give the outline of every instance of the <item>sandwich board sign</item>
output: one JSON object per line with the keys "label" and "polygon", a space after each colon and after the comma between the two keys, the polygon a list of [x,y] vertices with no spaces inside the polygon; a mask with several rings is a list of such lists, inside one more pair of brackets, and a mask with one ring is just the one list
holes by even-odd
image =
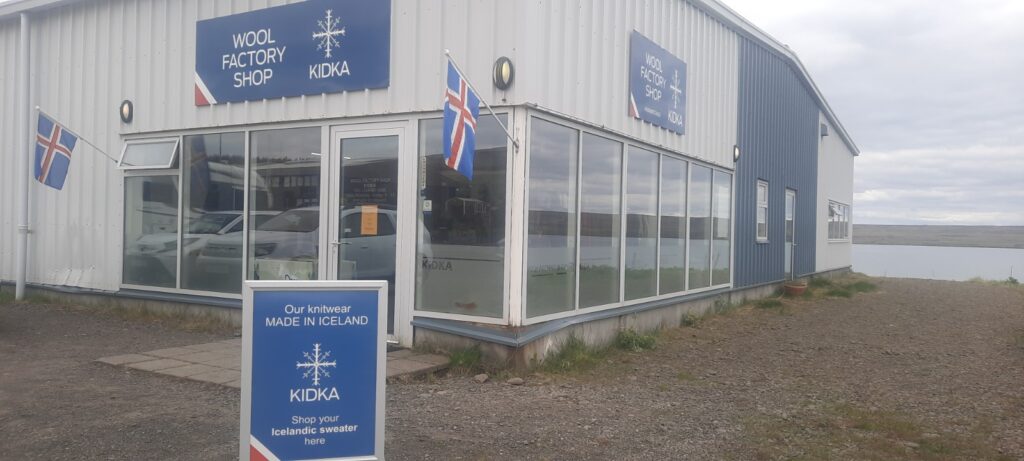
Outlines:
{"label": "sandwich board sign", "polygon": [[246,281],[243,291],[243,333],[239,459],[256,461],[329,459],[334,460],[383,460],[386,355],[387,281]]}

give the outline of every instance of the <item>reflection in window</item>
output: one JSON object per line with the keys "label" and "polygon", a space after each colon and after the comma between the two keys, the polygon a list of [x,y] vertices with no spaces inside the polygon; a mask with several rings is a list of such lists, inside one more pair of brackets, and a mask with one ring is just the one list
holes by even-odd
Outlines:
{"label": "reflection in window", "polygon": [[531,122],[531,137],[529,153],[529,192],[528,215],[526,311],[528,318],[572,310],[575,306],[576,215],[577,165],[579,136],[576,130],[555,124],[541,119],[533,118]]}
{"label": "reflection in window", "polygon": [[125,178],[124,241],[123,276],[122,283],[127,284],[172,288],[176,287],[178,235],[178,186],[177,176],[130,176]]}
{"label": "reflection in window", "polygon": [[768,209],[768,183],[764,181],[757,181],[757,188],[756,229],[756,239],[759,241],[767,241],[768,235],[767,217]]}
{"label": "reflection in window", "polygon": [[582,140],[580,242],[579,304],[581,308],[617,303],[619,299],[620,279],[619,265],[621,244],[620,239],[622,148],[620,143],[585,133]]}
{"label": "reflection in window", "polygon": [[722,285],[730,282],[731,242],[731,174],[715,170],[713,186],[712,229],[712,285]]}
{"label": "reflection in window", "polygon": [[[255,280],[293,279],[306,280],[317,279],[319,224],[321,127],[310,127],[252,132],[250,142],[251,158],[250,163],[249,212],[248,277]],[[221,238],[223,245],[217,248],[218,253],[242,245],[241,233]]]}
{"label": "reflection in window", "polygon": [[655,296],[657,288],[657,249],[658,167],[659,157],[656,153],[630,146],[627,164],[626,193],[625,205],[626,211],[625,296],[626,300]]}
{"label": "reflection in window", "polygon": [[660,276],[659,289],[661,294],[675,293],[685,290],[685,273],[686,221],[687,163],[665,155],[662,162],[661,179]]}
{"label": "reflection in window", "polygon": [[[499,318],[503,315],[504,291],[507,138],[503,130],[492,117],[481,117],[476,128],[476,146],[472,181],[445,165],[442,150],[442,119],[423,120],[420,124],[419,154],[418,261],[416,284],[416,309],[429,311]],[[499,115],[503,122],[507,117]]]}
{"label": "reflection in window", "polygon": [[850,209],[849,205],[844,204],[830,200],[828,208],[828,238],[834,240],[844,240],[849,238]]}
{"label": "reflection in window", "polygon": [[207,246],[222,246],[225,241],[241,236],[240,232],[229,233],[234,224],[241,221],[244,205],[244,134],[239,133],[184,136],[183,175],[183,227],[181,273],[181,287],[187,289],[235,293],[241,292],[242,270],[242,254],[240,242],[229,249],[211,256]]}
{"label": "reflection in window", "polygon": [[703,166],[693,165],[691,173],[689,214],[690,224],[689,255],[689,289],[699,289],[711,286],[710,267],[711,235],[712,231],[711,212],[711,197],[712,169]]}

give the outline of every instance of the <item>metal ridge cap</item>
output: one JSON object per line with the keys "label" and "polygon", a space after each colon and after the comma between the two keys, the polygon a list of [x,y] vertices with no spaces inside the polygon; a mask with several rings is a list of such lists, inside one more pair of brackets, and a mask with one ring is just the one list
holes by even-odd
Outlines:
{"label": "metal ridge cap", "polygon": [[4,3],[0,3],[0,19],[16,15],[25,12],[59,6],[59,4],[76,2],[81,0],[13,0]]}
{"label": "metal ridge cap", "polygon": [[798,56],[793,50],[720,1],[716,0],[683,0],[690,2],[700,9],[720,20],[728,26],[733,26],[737,31],[758,42],[767,46],[777,54],[787,60],[801,75],[814,94],[826,116],[836,129],[843,140],[851,150],[854,156],[859,156],[860,150],[840,121]]}

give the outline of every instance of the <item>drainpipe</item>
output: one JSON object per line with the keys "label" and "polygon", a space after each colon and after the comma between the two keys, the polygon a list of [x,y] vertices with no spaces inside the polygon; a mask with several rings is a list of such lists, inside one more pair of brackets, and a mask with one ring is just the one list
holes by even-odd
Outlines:
{"label": "drainpipe", "polygon": [[[18,183],[19,199],[19,216],[17,232],[16,287],[16,300],[24,300],[27,268],[27,253],[29,226],[29,178],[31,162],[29,161],[34,145],[34,139],[30,131],[31,110],[30,105],[30,67],[29,18],[27,12],[21,12],[20,17],[20,33],[18,62],[19,76],[19,98],[18,107],[22,113],[21,122],[18,128],[25,142],[22,154],[17,156]],[[16,147],[15,151],[22,150]]]}

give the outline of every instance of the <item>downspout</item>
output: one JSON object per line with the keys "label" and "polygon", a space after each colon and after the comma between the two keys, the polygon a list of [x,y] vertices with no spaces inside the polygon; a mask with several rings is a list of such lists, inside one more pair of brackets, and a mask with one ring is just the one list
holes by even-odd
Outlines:
{"label": "downspout", "polygon": [[21,122],[18,128],[25,142],[24,150],[15,147],[15,151],[22,150],[22,154],[17,156],[17,170],[22,172],[17,174],[19,197],[19,217],[17,231],[16,283],[16,300],[24,300],[27,269],[27,255],[29,224],[29,195],[30,187],[29,176],[31,163],[29,159],[32,154],[34,139],[30,130],[31,111],[30,104],[30,60],[29,55],[30,49],[29,18],[27,12],[21,12],[20,17],[20,33],[18,62],[19,76],[19,98],[18,107],[22,112]]}

